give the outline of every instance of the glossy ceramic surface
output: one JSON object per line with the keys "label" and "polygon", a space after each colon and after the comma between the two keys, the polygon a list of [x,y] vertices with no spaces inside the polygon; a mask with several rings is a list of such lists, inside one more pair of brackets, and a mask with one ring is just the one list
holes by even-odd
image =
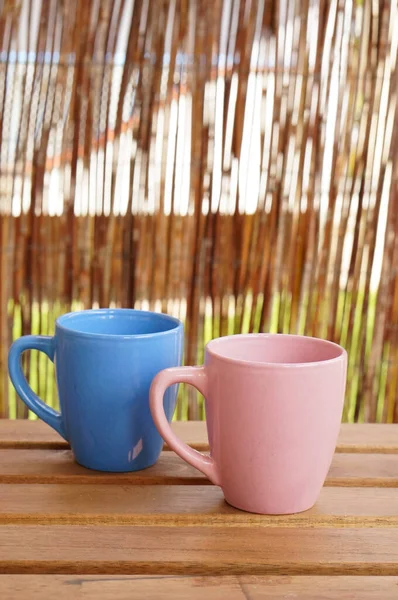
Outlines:
{"label": "glossy ceramic surface", "polygon": [[[327,341],[302,336],[262,334],[247,334],[215,339],[208,344],[205,353],[205,365],[201,367],[183,367],[165,370],[156,376],[151,388],[151,411],[158,429],[171,448],[185,460],[207,475],[212,482],[222,487],[226,501],[236,507],[246,511],[267,514],[283,514],[300,512],[314,506],[329,469],[337,441],[341,421],[346,381],[347,357],[344,348]],[[193,384],[205,397],[210,458],[188,447],[172,432],[162,408],[162,400],[165,389],[178,381]]]}
{"label": "glossy ceramic surface", "polygon": [[[99,309],[66,314],[56,320],[55,337],[35,336],[24,336],[13,343],[9,355],[9,373],[16,391],[29,408],[57,431],[70,443],[76,459],[81,464],[92,469],[107,471],[133,471],[145,468],[155,463],[159,456],[163,442],[152,420],[149,405],[149,390],[152,379],[160,370],[181,365],[183,348],[183,326],[181,322],[167,315],[128,309]],[[21,353],[29,349],[42,350],[55,364],[60,406],[60,413],[47,406],[30,388],[21,370]],[[174,410],[178,385],[174,385],[165,394],[166,419],[171,420]]]}

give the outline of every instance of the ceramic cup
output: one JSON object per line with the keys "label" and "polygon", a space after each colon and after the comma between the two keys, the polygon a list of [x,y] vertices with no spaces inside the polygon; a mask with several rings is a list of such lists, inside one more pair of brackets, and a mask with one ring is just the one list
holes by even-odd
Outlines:
{"label": "ceramic cup", "polygon": [[[215,484],[221,486],[227,503],[242,510],[263,514],[286,514],[304,511],[314,505],[326,478],[334,452],[340,427],[345,392],[347,357],[345,349],[331,342],[303,336],[270,334],[250,334],[224,337],[212,340],[206,347],[204,366],[170,368],[157,374],[151,386],[150,401],[153,418],[160,433],[168,444],[179,456],[202,472]],[[167,388],[178,382],[190,383],[204,395],[205,401],[210,456],[203,455],[187,446],[173,433],[163,409],[163,397]]]}
{"label": "ceramic cup", "polygon": [[[56,321],[54,337],[40,336],[24,336],[15,341],[9,352],[9,374],[16,391],[28,407],[69,442],[78,463],[89,468],[104,471],[133,471],[143,469],[155,463],[161,451],[163,442],[152,420],[149,405],[149,390],[152,379],[161,369],[181,365],[183,346],[183,326],[180,321],[167,315],[143,311],[124,309],[100,309],[65,314]],[[60,407],[59,413],[46,405],[30,388],[24,376],[21,366],[21,353],[31,348],[44,352],[55,364]],[[165,396],[165,419],[172,420],[178,386],[172,386]]]}

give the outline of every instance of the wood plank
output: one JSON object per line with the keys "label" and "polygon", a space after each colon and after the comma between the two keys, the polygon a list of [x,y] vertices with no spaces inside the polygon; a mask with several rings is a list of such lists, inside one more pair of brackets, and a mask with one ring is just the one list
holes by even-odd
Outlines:
{"label": "wood plank", "polygon": [[0,483],[72,483],[91,484],[95,483],[108,484],[118,484],[122,483],[138,485],[153,485],[162,484],[175,485],[182,484],[186,485],[193,484],[211,485],[210,481],[202,474],[171,452],[163,452],[155,465],[145,470],[129,473],[109,473],[90,470],[79,465],[74,461],[72,452],[68,450],[20,450],[6,449],[0,451]]}
{"label": "wood plank", "polygon": [[80,600],[130,600],[134,599],[157,600],[173,600],[187,598],[191,600],[200,600],[204,597],[208,600],[285,600],[289,599],[312,600],[396,600],[398,592],[398,577],[318,576],[225,576],[221,577],[163,576],[120,576],[98,575],[94,576],[36,575],[1,575],[0,580],[0,596],[15,600],[68,600],[77,593]]}
{"label": "wood plank", "polygon": [[342,424],[338,441],[337,452],[348,453],[346,452],[365,453],[398,453],[398,424]]}
{"label": "wood plank", "polygon": [[[138,472],[119,474],[98,472],[86,469],[75,463],[70,450],[49,450],[45,449],[23,450],[2,449],[0,453],[0,483],[86,483],[117,484],[124,483],[140,485],[172,484],[179,485],[199,484],[210,485],[209,480],[197,470],[191,467],[172,452],[163,452],[154,467]],[[349,454],[335,454],[326,482],[326,486],[343,486],[398,487],[398,457],[394,454],[369,454],[351,453]]]}
{"label": "wood plank", "polygon": [[394,528],[275,528],[250,527],[250,536],[246,527],[196,527],[86,526],[3,525],[1,529],[0,546],[0,574],[119,574],[264,575],[398,575],[398,529]]}
{"label": "wood plank", "polygon": [[396,454],[384,454],[336,453],[333,458],[332,464],[327,478],[326,485],[331,485],[348,486],[352,485],[363,486],[375,486],[398,487],[398,458]]}
{"label": "wood plank", "polygon": [[[398,424],[342,424],[336,452],[377,453],[398,453]],[[41,421],[35,421],[21,420],[17,421],[5,420],[0,420],[0,448],[54,448],[63,449],[68,447],[67,443],[51,428]],[[205,422],[191,421],[189,422],[175,422],[171,425],[175,431],[186,443],[201,451],[208,449],[207,434]]]}
{"label": "wood plank", "polygon": [[231,507],[224,501],[221,489],[213,486],[168,486],[50,485],[23,485],[2,484],[0,488],[0,524],[84,524],[129,524],[133,525],[194,526],[327,527],[398,527],[398,488],[323,488],[317,503],[311,510],[293,515],[265,516],[244,512]]}
{"label": "wood plank", "polygon": [[[27,449],[36,448],[59,449],[65,449],[69,447],[66,441],[57,434],[53,429],[43,422],[39,420],[21,420],[0,420],[0,448],[23,448]],[[174,421],[172,425],[174,431],[181,439],[199,451],[208,450],[206,423],[193,421],[187,422],[180,422]],[[164,449],[168,449],[166,444]]]}

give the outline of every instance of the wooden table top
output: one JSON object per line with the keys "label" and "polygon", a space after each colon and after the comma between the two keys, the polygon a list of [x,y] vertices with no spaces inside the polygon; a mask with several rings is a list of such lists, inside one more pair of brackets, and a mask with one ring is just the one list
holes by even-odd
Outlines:
{"label": "wooden table top", "polygon": [[[242,512],[227,505],[220,490],[166,448],[155,466],[144,471],[128,474],[107,474],[87,470],[76,464],[66,443],[52,430],[41,422],[21,421],[0,421],[0,599],[32,600],[81,598],[85,600],[157,599],[166,598],[249,600],[290,598],[311,599],[398,599],[398,425],[343,425],[334,459],[325,486],[315,507],[305,513],[288,516],[261,516]],[[180,437],[197,449],[207,450],[205,423],[173,424]]]}

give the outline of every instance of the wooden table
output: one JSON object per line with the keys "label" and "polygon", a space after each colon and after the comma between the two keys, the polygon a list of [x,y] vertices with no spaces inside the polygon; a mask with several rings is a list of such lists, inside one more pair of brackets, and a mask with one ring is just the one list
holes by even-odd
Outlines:
{"label": "wooden table", "polygon": [[[0,421],[0,599],[32,600],[77,598],[103,600],[169,598],[246,600],[294,598],[317,599],[398,599],[398,425],[343,425],[335,457],[319,501],[312,510],[298,515],[267,517],[240,512],[225,504],[220,489],[209,484],[205,477],[187,465],[166,448],[156,466],[138,473],[117,475],[92,472],[75,464],[68,446],[44,423]],[[191,445],[202,450],[207,448],[205,424],[201,423],[175,423],[175,429]]]}

